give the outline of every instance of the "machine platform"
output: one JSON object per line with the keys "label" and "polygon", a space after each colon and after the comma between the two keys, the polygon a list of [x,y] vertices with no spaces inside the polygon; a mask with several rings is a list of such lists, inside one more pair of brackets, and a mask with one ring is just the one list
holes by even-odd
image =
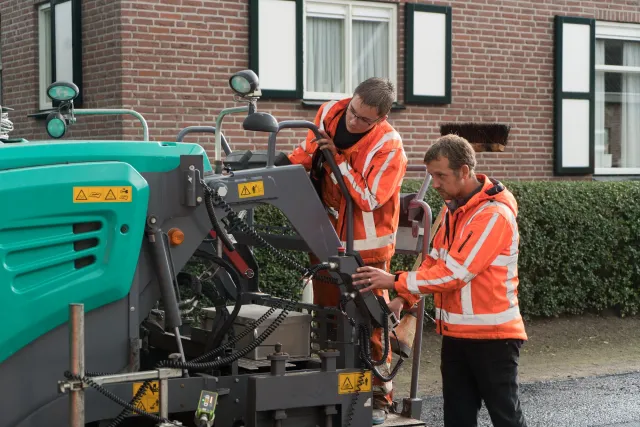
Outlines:
{"label": "machine platform", "polygon": [[403,417],[397,414],[388,414],[387,419],[384,424],[381,425],[381,427],[414,427],[412,426],[421,427],[427,427],[423,421]]}

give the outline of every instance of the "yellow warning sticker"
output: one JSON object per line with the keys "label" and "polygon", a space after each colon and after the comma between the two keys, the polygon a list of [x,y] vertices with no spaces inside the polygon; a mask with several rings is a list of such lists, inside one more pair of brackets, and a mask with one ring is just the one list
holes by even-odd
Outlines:
{"label": "yellow warning sticker", "polygon": [[[135,406],[139,409],[146,411],[146,412],[155,413],[159,412],[159,404],[160,396],[159,385],[158,381],[154,381],[148,386],[143,395],[138,401]],[[138,391],[144,383],[142,382],[133,383],[133,396],[135,396]]]}
{"label": "yellow warning sticker", "polygon": [[111,203],[116,202],[125,203],[132,202],[132,186],[120,186],[116,187],[112,186],[101,186],[99,187],[73,187],[73,203]]}
{"label": "yellow warning sticker", "polygon": [[251,181],[253,182],[238,183],[238,190],[239,198],[248,198],[253,197],[264,196],[264,181]]}
{"label": "yellow warning sticker", "polygon": [[[371,371],[366,371],[363,376],[361,372],[345,373],[339,373],[338,390],[339,394],[345,394],[356,393],[356,391],[363,392],[370,392],[372,388],[371,379]],[[362,377],[361,384],[359,382]]]}

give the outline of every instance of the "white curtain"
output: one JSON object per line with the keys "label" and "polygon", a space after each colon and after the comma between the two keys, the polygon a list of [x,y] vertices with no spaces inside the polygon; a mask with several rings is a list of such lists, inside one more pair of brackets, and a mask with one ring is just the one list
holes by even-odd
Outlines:
{"label": "white curtain", "polygon": [[[624,73],[622,87],[622,106],[621,167],[640,167],[640,74],[636,73]],[[631,67],[640,67],[640,43],[634,42],[625,42],[623,46],[623,65]]]}
{"label": "white curtain", "polygon": [[361,82],[370,77],[389,77],[389,30],[387,22],[377,22],[354,20],[352,24],[352,90]]}
{"label": "white curtain", "polygon": [[306,86],[308,92],[326,92],[341,93],[346,92],[344,74],[344,20],[323,18],[309,17],[306,22],[307,27],[306,36]]}
{"label": "white curtain", "polygon": [[[596,70],[595,87],[595,167],[611,167],[611,155],[605,154],[605,87],[604,78],[605,72]],[[604,40],[597,40],[595,45],[596,65],[605,65],[605,44]]]}

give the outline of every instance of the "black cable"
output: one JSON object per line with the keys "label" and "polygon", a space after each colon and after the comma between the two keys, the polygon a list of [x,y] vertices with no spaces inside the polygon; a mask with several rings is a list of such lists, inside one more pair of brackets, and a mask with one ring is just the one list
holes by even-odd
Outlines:
{"label": "black cable", "polygon": [[254,331],[255,327],[256,327],[266,320],[277,308],[272,306],[265,314],[255,321],[251,323],[239,334],[225,344],[215,349],[208,353],[202,355],[192,360],[191,362],[201,362],[206,360],[223,351],[239,341],[243,338],[250,333]]}
{"label": "black cable", "polygon": [[[138,402],[142,399],[148,388],[151,386],[152,382],[151,380],[146,380],[135,395],[130,403],[131,405],[136,406]],[[132,412],[128,408],[124,408],[116,418],[112,420],[108,427],[116,427],[123,422],[126,418]]]}
{"label": "black cable", "polygon": [[[229,262],[217,256],[212,256],[208,254],[205,257],[203,253],[200,256],[222,267],[231,275],[236,287],[236,300],[234,308],[230,316],[226,320],[224,324],[220,327],[215,335],[211,334],[206,345],[205,350],[208,351],[213,348],[217,348],[223,340],[225,334],[232,326],[241,308],[242,302],[242,285],[239,273],[238,273],[233,265]],[[221,308],[226,310],[226,307]]]}
{"label": "black cable", "polygon": [[308,269],[276,248],[274,247],[261,237],[254,229],[244,222],[224,199],[220,195],[203,182],[204,190],[206,197],[212,198],[217,206],[222,206],[229,220],[230,227],[229,230],[231,233],[236,229],[252,237],[258,245],[268,250],[280,261],[289,265],[305,276],[308,274]]}
{"label": "black cable", "polygon": [[70,380],[80,381],[89,385],[114,402],[127,409],[140,415],[148,417],[159,423],[162,423],[175,424],[167,419],[140,409],[130,403],[125,401],[102,386],[91,379],[92,377],[75,375],[69,371],[65,371],[64,376]]}
{"label": "black cable", "polygon": [[[222,229],[216,216],[212,199],[212,194],[218,195],[214,192],[207,186],[204,186],[205,190],[205,194],[206,203],[205,203],[209,216],[212,225],[216,233],[217,238],[221,239],[226,248],[231,251],[236,250],[233,244],[227,235]],[[206,190],[209,189],[209,191]]]}
{"label": "black cable", "polygon": [[245,356],[256,348],[283,322],[289,311],[295,305],[295,301],[287,301],[287,305],[270,326],[254,341],[243,349],[231,355],[215,361],[202,363],[187,362],[183,362],[175,360],[166,360],[160,362],[159,367],[165,367],[179,369],[186,369],[196,371],[203,371],[213,369],[215,369],[233,362]]}
{"label": "black cable", "polygon": [[[388,377],[380,373],[377,367],[371,359],[370,339],[371,335],[369,329],[366,325],[360,324],[360,334],[362,343],[361,345],[360,352],[361,358],[364,362],[372,371],[375,376],[384,382],[392,381],[397,374],[404,361],[404,358],[400,357],[394,368]],[[387,355],[383,355],[382,361],[386,360]]]}

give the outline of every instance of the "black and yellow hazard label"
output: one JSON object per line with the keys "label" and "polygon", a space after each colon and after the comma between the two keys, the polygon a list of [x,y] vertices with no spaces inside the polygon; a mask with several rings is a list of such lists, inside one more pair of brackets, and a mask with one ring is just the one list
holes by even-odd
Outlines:
{"label": "black and yellow hazard label", "polygon": [[[370,392],[372,388],[371,379],[371,371],[366,371],[363,376],[361,372],[345,373],[339,373],[338,390],[339,394],[343,394],[356,393],[356,391],[363,392]],[[360,384],[359,382],[362,377]]]}
{"label": "black and yellow hazard label", "polygon": [[99,187],[73,187],[73,203],[95,203],[132,202],[132,186],[101,186]]}
{"label": "black and yellow hazard label", "polygon": [[251,181],[253,182],[238,183],[238,190],[239,198],[248,198],[253,197],[264,196],[264,181]]}
{"label": "black and yellow hazard label", "polygon": [[[151,413],[159,413],[159,407],[160,397],[159,382],[154,380],[147,388],[145,392],[141,398],[137,401],[135,406],[139,409]],[[135,396],[138,391],[144,383],[142,382],[133,383],[133,396]]]}

